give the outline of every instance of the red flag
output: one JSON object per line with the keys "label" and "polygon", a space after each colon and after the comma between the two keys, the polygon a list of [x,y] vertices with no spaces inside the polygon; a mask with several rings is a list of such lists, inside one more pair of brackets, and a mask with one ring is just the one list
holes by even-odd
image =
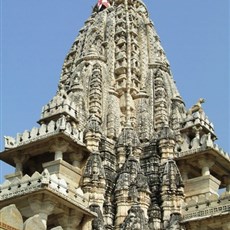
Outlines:
{"label": "red flag", "polygon": [[99,11],[103,5],[105,8],[106,8],[110,6],[110,2],[109,4],[108,0],[98,0],[98,3],[97,4]]}

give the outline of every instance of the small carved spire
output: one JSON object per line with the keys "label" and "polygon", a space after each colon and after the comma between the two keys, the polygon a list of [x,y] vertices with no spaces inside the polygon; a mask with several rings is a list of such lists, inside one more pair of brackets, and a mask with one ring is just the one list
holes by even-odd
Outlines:
{"label": "small carved spire", "polygon": [[104,187],[105,179],[105,175],[104,168],[102,164],[101,158],[99,154],[100,153],[92,153],[89,158],[86,164],[85,169],[83,176],[83,188],[86,187],[96,187],[94,186]]}

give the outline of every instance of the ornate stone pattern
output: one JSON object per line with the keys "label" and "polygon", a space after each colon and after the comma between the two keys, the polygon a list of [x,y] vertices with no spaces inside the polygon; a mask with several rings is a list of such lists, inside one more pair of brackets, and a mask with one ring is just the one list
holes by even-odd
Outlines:
{"label": "ornate stone pattern", "polygon": [[50,175],[47,169],[45,169],[41,174],[37,172],[34,173],[31,177],[27,175],[23,176],[21,179],[17,178],[16,178],[11,181],[6,180],[1,186],[0,189],[1,194],[0,199],[1,201],[14,197],[20,196],[34,192],[36,192],[45,188],[49,189],[68,200],[68,199],[80,204],[80,205],[86,207],[84,208],[88,208],[89,202],[86,197],[84,197],[82,192],[81,189],[74,189],[63,179],[58,178],[56,174]]}
{"label": "ornate stone pattern", "polygon": [[139,229],[142,230],[149,230],[147,219],[146,219],[143,211],[139,206],[135,206],[135,205],[131,207],[128,212],[128,216],[126,218],[124,222],[121,226],[120,229],[123,230]]}
{"label": "ornate stone pattern", "polygon": [[16,147],[20,146],[33,142],[35,142],[39,140],[45,139],[50,136],[53,136],[60,133],[63,133],[68,136],[72,139],[80,144],[84,145],[83,142],[83,132],[80,130],[78,130],[74,127],[73,127],[71,123],[67,121],[65,116],[61,116],[57,121],[52,120],[46,125],[47,124],[42,124],[39,128],[37,127],[32,128],[30,131],[26,130],[22,133],[18,133],[16,138],[11,137],[7,136],[4,137],[5,141],[5,148],[8,149],[16,148]]}
{"label": "ornate stone pattern", "polygon": [[[229,218],[230,166],[230,156],[215,144],[216,137],[213,126],[204,112],[202,105],[204,99],[199,99],[197,103],[187,110],[174,82],[168,61],[153,24],[149,18],[147,8],[141,0],[110,0],[110,7],[99,9],[95,6],[91,15],[84,25],[65,59],[57,92],[53,99],[43,107],[40,122],[40,127],[18,134],[16,138],[5,137],[5,151],[0,157],[17,168],[13,175],[8,175],[6,182],[1,186],[0,198],[3,203],[14,199],[24,213],[23,219],[28,219],[27,224],[42,220],[45,228],[52,229],[141,230],[193,229],[201,223],[204,228],[207,223],[193,218],[216,216],[215,226],[220,227],[223,222],[222,214]],[[31,211],[39,207],[39,213],[28,214],[18,200],[23,195]],[[54,199],[50,202],[48,193],[59,198],[60,204]],[[218,188],[226,188],[224,195],[218,196]],[[32,197],[36,192],[39,196]]]}
{"label": "ornate stone pattern", "polygon": [[155,127],[158,131],[159,130],[169,123],[168,117],[168,96],[165,85],[163,72],[161,69],[157,69],[155,73],[154,85],[155,99],[154,97],[155,105],[154,113],[155,115]]}

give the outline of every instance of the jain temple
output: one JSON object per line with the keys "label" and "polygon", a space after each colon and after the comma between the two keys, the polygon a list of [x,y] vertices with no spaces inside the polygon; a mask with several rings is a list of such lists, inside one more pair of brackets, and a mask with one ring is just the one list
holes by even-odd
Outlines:
{"label": "jain temple", "polygon": [[[5,230],[212,230],[230,230],[230,156],[215,144],[216,136],[213,125],[206,115],[202,107],[204,99],[200,98],[195,105],[188,109],[175,84],[166,55],[160,43],[160,39],[148,14],[148,10],[142,0],[98,0],[92,12],[77,36],[65,59],[56,95],[42,108],[38,126],[17,134],[13,137],[5,136],[5,149],[0,154],[0,159],[16,169],[13,173],[5,176],[5,180],[0,186],[0,229]],[[219,193],[220,188],[223,192]]]}

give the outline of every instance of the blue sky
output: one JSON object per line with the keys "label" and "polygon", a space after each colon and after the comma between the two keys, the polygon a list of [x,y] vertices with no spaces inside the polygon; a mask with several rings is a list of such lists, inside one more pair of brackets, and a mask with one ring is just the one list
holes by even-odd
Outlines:
{"label": "blue sky", "polygon": [[[40,118],[41,108],[55,95],[64,59],[73,42],[84,22],[90,15],[93,6],[97,0],[42,0],[38,1],[32,0],[0,0],[1,4],[1,67],[0,78],[1,86],[0,137],[2,141],[4,135],[16,136],[16,134],[32,128]],[[143,0],[148,7],[150,16],[154,23],[170,63],[173,75],[179,90],[188,108],[194,104],[201,97],[206,99],[204,106],[205,112],[213,123],[219,140],[216,142],[228,152],[230,152],[230,110],[230,99],[229,40],[230,36],[229,25],[229,0],[194,0],[190,1],[178,0],[169,1],[165,0],[156,1],[150,0]],[[0,179],[5,173],[13,172],[11,168],[0,162]],[[3,142],[1,142],[0,149],[3,150]]]}

